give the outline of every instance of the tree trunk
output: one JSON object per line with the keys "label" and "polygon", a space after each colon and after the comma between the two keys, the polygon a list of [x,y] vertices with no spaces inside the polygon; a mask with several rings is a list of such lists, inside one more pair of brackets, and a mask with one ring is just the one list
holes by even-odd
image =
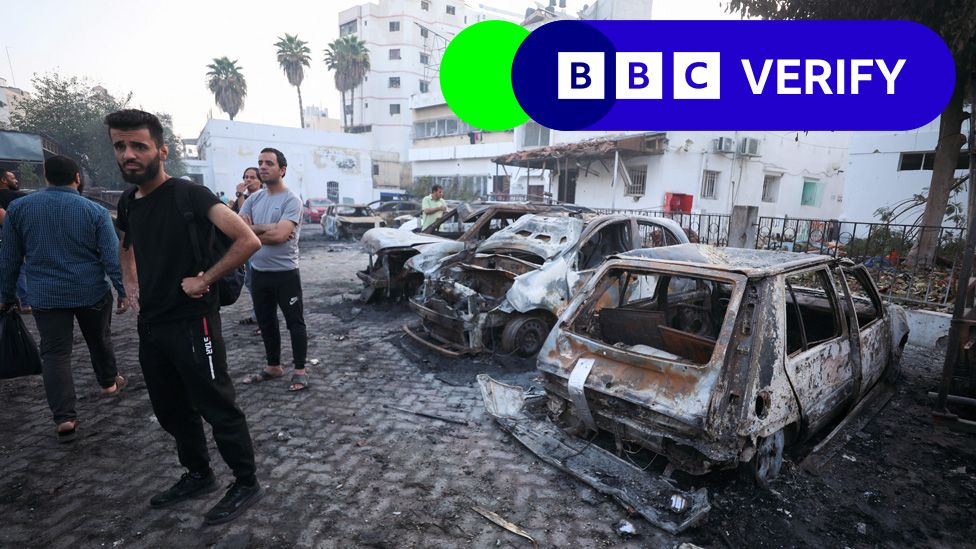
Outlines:
{"label": "tree trunk", "polygon": [[345,99],[346,93],[345,95],[345,90],[340,90],[341,98],[341,108],[342,112],[343,132],[347,131],[349,125],[348,124],[346,110],[345,108],[346,104]]}
{"label": "tree trunk", "polygon": [[301,126],[304,130],[305,127],[304,114],[302,98],[300,89],[300,85],[296,86],[298,97],[300,113],[300,118]]}
{"label": "tree trunk", "polygon": [[932,265],[937,251],[940,233],[939,227],[943,225],[947,204],[961,147],[967,140],[961,133],[961,126],[965,114],[962,107],[967,75],[958,76],[954,93],[941,115],[939,136],[925,209],[919,224],[923,227],[920,231],[918,241],[909,254],[909,264],[920,267],[928,267]]}

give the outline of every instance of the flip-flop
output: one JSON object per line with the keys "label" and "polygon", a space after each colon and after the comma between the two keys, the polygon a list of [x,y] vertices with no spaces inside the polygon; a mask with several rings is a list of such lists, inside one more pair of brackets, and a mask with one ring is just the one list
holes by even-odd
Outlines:
{"label": "flip-flop", "polygon": [[[309,378],[308,374],[292,374],[290,384],[288,390],[290,392],[298,392],[307,389],[309,382]],[[291,386],[298,385],[298,389]]]}
{"label": "flip-flop", "polygon": [[101,396],[105,398],[110,398],[118,396],[122,392],[123,388],[127,386],[127,379],[119,374],[115,379],[116,391],[109,393],[102,391]]}
{"label": "flip-flop", "polygon": [[274,374],[262,369],[259,372],[250,376],[246,377],[243,381],[244,384],[255,384],[264,382],[283,377],[285,373],[278,374]]}
{"label": "flip-flop", "polygon": [[75,440],[77,435],[77,428],[79,421],[75,419],[74,425],[71,429],[64,431],[57,430],[58,443],[66,443],[71,442]]}

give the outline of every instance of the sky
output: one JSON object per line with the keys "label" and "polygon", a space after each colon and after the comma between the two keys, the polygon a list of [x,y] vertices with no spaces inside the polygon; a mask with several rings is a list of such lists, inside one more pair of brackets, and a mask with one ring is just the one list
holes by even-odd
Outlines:
{"label": "sky", "polygon": [[[220,0],[170,0],[166,2],[119,2],[115,0],[86,0],[74,3],[57,0],[35,0],[20,5],[15,24],[6,25],[0,36],[0,77],[30,93],[33,74],[53,73],[66,77],[80,77],[105,88],[117,98],[133,92],[131,107],[172,114],[176,133],[184,138],[197,138],[210,114],[213,118],[228,118],[216,105],[205,83],[206,66],[216,57],[226,56],[238,60],[247,81],[248,92],[244,107],[235,120],[296,127],[300,126],[295,87],[290,86],[276,61],[274,43],[286,32],[307,40],[312,51],[312,65],[306,72],[302,90],[304,104],[326,107],[333,118],[339,118],[339,95],[334,86],[333,77],[322,61],[327,44],[338,37],[338,12],[364,2],[360,0],[311,1],[281,0],[266,4]],[[738,19],[724,12],[719,0],[656,0],[652,6],[654,19]],[[482,0],[480,2],[518,13],[539,4],[530,0]],[[593,0],[567,0],[567,12],[574,13]],[[480,0],[468,0],[468,6],[476,6]]]}

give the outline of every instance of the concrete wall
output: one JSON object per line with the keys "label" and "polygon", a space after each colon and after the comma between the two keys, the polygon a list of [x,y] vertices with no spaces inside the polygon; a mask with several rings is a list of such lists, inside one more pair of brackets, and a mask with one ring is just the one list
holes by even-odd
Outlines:
{"label": "concrete wall", "polygon": [[285,181],[290,188],[304,198],[327,196],[327,182],[332,181],[338,182],[340,199],[368,203],[374,195],[371,171],[372,167],[368,138],[361,135],[315,131],[311,129],[289,128],[232,121],[211,119],[200,134],[198,144],[201,160],[193,164],[193,173],[201,173],[206,186],[217,192],[221,191],[232,196],[245,168],[256,165],[260,150],[265,147],[276,147],[286,156],[288,163]]}

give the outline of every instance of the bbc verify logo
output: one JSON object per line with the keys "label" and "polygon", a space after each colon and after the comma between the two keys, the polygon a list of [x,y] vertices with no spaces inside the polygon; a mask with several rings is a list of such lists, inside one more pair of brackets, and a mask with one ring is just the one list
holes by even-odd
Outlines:
{"label": "bbc verify logo", "polygon": [[[760,95],[767,91],[779,94],[795,95],[802,94],[861,94],[861,84],[879,78],[885,82],[884,94],[891,95],[895,93],[897,79],[907,60],[902,58],[895,61],[891,68],[885,59],[842,59],[832,62],[821,59],[765,59],[758,68],[748,59],[740,59],[742,72],[736,76],[744,78],[753,94]],[[721,99],[721,52],[673,52],[670,98],[684,100]],[[664,52],[616,52],[614,78],[617,99],[661,100],[665,97]],[[558,52],[558,100],[588,99],[604,99],[606,71],[604,52]]]}
{"label": "bbc verify logo", "polygon": [[441,65],[441,84],[445,99],[462,120],[477,128],[497,130],[514,127],[529,119],[555,130],[784,130],[902,130],[918,128],[936,118],[950,99],[955,83],[955,64],[949,49],[936,33],[921,25],[904,21],[556,21],[541,26],[530,33],[511,23],[481,22],[462,31],[448,46]]}

